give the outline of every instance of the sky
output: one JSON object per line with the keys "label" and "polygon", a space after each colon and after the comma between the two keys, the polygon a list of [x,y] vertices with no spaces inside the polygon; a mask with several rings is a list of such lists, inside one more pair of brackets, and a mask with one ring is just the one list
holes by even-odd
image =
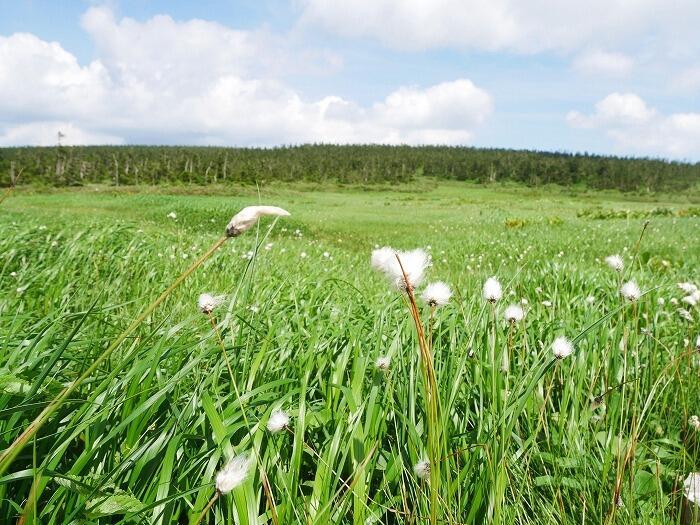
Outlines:
{"label": "sky", "polygon": [[349,0],[202,0],[198,1],[132,0],[90,1],[0,0],[0,146],[56,144],[59,130],[64,144],[167,144],[269,146],[317,142],[338,143],[439,144],[577,152],[700,161],[700,0]]}

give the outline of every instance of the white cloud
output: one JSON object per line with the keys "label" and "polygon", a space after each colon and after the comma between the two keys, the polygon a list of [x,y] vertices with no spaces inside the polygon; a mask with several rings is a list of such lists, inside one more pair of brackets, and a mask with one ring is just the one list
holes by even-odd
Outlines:
{"label": "white cloud", "polygon": [[673,80],[673,87],[681,91],[694,92],[700,89],[700,65],[693,65],[682,70]]}
{"label": "white cloud", "polygon": [[356,0],[345,2],[330,0],[301,0],[303,22],[320,26],[344,36],[373,37],[397,49],[421,49],[443,47],[486,50],[503,50],[527,53],[545,51],[573,51],[593,46],[600,47],[616,46],[651,35],[667,49],[676,53],[691,52],[698,47],[695,24],[700,15],[700,3],[695,0],[677,0],[671,3],[664,0],[592,0],[585,2],[577,0],[421,0]]}
{"label": "white cloud", "polygon": [[700,113],[676,113],[665,115],[647,105],[638,95],[629,93],[625,94],[612,93],[596,104],[594,112],[588,115],[573,110],[567,116],[567,122],[573,127],[603,130],[612,140],[619,151],[628,154],[655,154],[664,156],[697,158],[700,151]]}
{"label": "white cloud", "polygon": [[581,54],[577,56],[573,63],[574,69],[582,73],[590,75],[624,76],[630,73],[634,66],[634,60],[623,53],[609,52],[598,50],[593,50]]}
{"label": "white cloud", "polygon": [[465,78],[424,88],[402,87],[367,108],[333,95],[309,102],[283,81],[292,66],[297,72],[338,67],[338,59],[332,54],[299,49],[292,40],[262,31],[241,31],[203,20],[177,22],[167,16],[157,16],[142,23],[128,18],[117,20],[107,7],[90,8],[81,19],[84,28],[95,42],[98,59],[84,67],[58,43],[48,43],[30,34],[16,34],[0,40],[0,103],[4,124],[0,124],[0,144],[53,144],[58,126],[63,126],[67,142],[128,142],[134,136],[140,141],[264,145],[313,141],[336,142],[437,142],[455,144],[469,143],[475,128],[487,118],[493,108],[490,95]]}

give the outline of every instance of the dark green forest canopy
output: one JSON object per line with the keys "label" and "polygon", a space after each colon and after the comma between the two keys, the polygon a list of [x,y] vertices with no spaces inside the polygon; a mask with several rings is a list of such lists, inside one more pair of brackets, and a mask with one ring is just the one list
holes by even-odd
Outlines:
{"label": "dark green forest canopy", "polygon": [[65,186],[99,183],[119,185],[150,184],[264,183],[274,181],[335,182],[349,184],[373,184],[410,182],[424,176],[447,179],[481,182],[512,181],[534,186],[546,184],[581,185],[596,189],[615,189],[623,191],[682,191],[700,184],[700,164],[647,158],[629,158],[583,154],[554,153],[537,151],[438,146],[326,145],[302,145],[267,149],[181,146],[74,146],[0,148],[0,184],[7,186],[13,183]]}

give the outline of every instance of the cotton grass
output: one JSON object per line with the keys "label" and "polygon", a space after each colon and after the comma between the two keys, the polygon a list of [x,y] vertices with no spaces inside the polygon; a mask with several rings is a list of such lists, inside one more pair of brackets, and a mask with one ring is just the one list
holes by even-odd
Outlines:
{"label": "cotton grass", "polygon": [[421,296],[424,301],[431,307],[440,307],[448,304],[453,292],[446,283],[439,281],[427,285]]}
{"label": "cotton grass", "polygon": [[551,346],[552,352],[555,357],[560,360],[565,358],[572,354],[574,350],[573,344],[564,336],[560,336],[555,339]]}
{"label": "cotton grass", "polygon": [[233,458],[217,473],[215,482],[217,492],[221,494],[226,494],[242,484],[247,478],[251,465],[251,461],[248,453],[243,453]]}

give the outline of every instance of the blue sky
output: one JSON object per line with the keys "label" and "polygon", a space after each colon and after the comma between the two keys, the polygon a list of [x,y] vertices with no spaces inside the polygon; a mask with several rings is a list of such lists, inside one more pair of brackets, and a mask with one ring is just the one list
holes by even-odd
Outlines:
{"label": "blue sky", "polygon": [[700,2],[679,0],[670,7],[663,1],[592,0],[588,2],[532,0],[360,0],[344,2],[313,0],[240,2],[219,0],[191,2],[114,0],[109,2],[0,0],[0,145],[53,144],[60,129],[67,143],[168,143],[262,145],[320,142],[436,143],[574,151],[700,160],[700,44],[693,21],[700,20]]}

